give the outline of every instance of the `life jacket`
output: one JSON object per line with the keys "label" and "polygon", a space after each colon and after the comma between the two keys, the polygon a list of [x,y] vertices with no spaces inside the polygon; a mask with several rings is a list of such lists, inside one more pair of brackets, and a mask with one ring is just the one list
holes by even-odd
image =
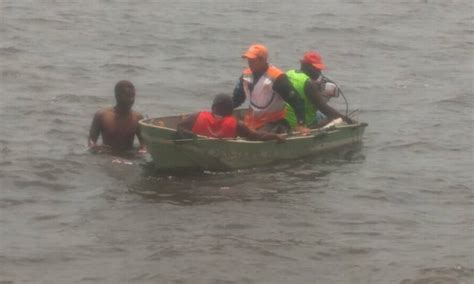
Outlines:
{"label": "life jacket", "polygon": [[235,138],[237,135],[237,122],[236,118],[231,115],[223,117],[215,117],[212,113],[207,111],[204,111],[199,113],[197,118],[192,129],[193,133],[209,137],[218,138]]}
{"label": "life jacket", "polygon": [[266,72],[261,76],[257,82],[254,82],[254,77],[250,68],[245,69],[243,72],[243,86],[246,96],[250,102],[250,107],[244,118],[244,122],[249,128],[256,129],[260,128],[265,124],[283,119],[285,115],[285,101],[278,94],[273,91],[273,84],[277,77],[284,73],[277,68],[270,65]]}
{"label": "life jacket", "polygon": [[[293,70],[289,70],[286,74],[291,84],[296,91],[299,96],[304,100],[304,107],[306,127],[312,124],[317,123],[316,111],[317,111],[313,104],[307,97],[305,91],[305,86],[306,82],[311,79],[305,73]],[[287,103],[285,107],[286,111],[285,114],[285,118],[292,128],[295,128],[297,125],[297,118],[294,109]]]}

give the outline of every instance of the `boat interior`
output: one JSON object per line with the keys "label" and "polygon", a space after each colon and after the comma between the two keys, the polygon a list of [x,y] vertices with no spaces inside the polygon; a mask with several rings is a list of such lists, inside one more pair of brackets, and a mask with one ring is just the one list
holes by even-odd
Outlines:
{"label": "boat interior", "polygon": [[[177,129],[177,125],[186,118],[186,117],[191,114],[186,113],[186,114],[177,115],[173,116],[162,117],[147,119],[144,120],[145,123],[161,127],[164,127],[173,129]],[[236,110],[235,110],[233,115],[237,118],[237,119],[242,120],[246,109],[238,109]]]}

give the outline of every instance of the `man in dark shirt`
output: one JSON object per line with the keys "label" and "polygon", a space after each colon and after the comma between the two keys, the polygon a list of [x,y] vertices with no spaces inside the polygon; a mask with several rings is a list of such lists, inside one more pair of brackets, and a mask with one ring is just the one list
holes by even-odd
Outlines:
{"label": "man in dark shirt", "polygon": [[[305,53],[303,59],[300,60],[301,64],[300,70],[289,70],[286,74],[290,82],[299,95],[305,102],[305,113],[306,123],[309,125],[319,125],[319,122],[316,117],[316,111],[319,111],[331,120],[341,117],[346,123],[352,123],[352,120],[348,117],[341,114],[336,110],[327,104],[327,100],[323,94],[326,92],[330,92],[329,88],[325,88],[325,79],[321,71],[326,68],[319,53],[312,51]],[[288,107],[285,116],[291,127],[297,127],[298,115],[291,107]],[[337,92],[338,89],[332,89],[332,92]]]}
{"label": "man in dark shirt", "polygon": [[253,129],[264,129],[262,130],[278,133],[285,133],[289,131],[289,126],[284,117],[285,102],[287,102],[295,111],[299,126],[296,131],[307,133],[308,129],[305,127],[304,102],[298,95],[292,86],[285,74],[277,68],[268,63],[268,50],[262,45],[256,44],[251,46],[241,57],[247,59],[249,68],[244,71],[237,84],[233,92],[233,100],[234,108],[241,106],[248,96],[250,103],[249,111],[248,111],[244,120],[247,126]]}

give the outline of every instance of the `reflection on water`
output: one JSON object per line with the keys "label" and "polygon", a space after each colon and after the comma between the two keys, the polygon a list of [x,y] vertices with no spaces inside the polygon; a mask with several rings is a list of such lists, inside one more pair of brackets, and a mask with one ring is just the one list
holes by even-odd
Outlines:
{"label": "reflection on water", "polygon": [[460,265],[457,265],[453,267],[444,267],[428,268],[420,269],[414,279],[405,279],[400,282],[400,284],[429,284],[433,283],[440,284],[448,284],[469,283],[474,277],[474,268],[467,268]]}
{"label": "reflection on water", "polygon": [[227,172],[192,171],[188,172],[161,172],[156,170],[152,161],[141,163],[142,175],[136,177],[134,182],[128,184],[129,191],[147,200],[155,202],[165,202],[173,204],[192,205],[226,201],[250,201],[257,200],[276,201],[285,194],[296,194],[311,191],[324,190],[324,178],[333,171],[339,170],[347,164],[354,166],[363,162],[365,158],[362,152],[362,144],[352,145],[313,157],[290,161],[282,162],[276,165],[259,168],[245,169]]}

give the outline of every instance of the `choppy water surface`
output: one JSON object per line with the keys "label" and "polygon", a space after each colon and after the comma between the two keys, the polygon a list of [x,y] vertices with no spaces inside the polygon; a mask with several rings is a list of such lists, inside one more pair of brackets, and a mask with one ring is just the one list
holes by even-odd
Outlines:
{"label": "choppy water surface", "polygon": [[[473,3],[467,1],[285,1],[136,1],[6,1],[0,1],[0,131],[0,283],[419,283],[472,283],[474,278],[473,109]],[[88,154],[85,143],[92,114],[100,107],[113,104],[113,85],[120,79],[130,79],[137,87],[136,109],[151,117],[192,111],[208,107],[215,93],[231,92],[244,64],[239,54],[252,42],[263,42],[269,47],[271,62],[284,69],[298,67],[298,58],[307,48],[321,51],[328,66],[327,75],[341,84],[353,109],[361,109],[359,119],[369,123],[362,146],[301,161],[229,173],[205,173],[176,176],[157,175],[150,167],[149,156],[130,165],[112,163],[114,157]],[[343,104],[334,100],[333,105],[343,109]]]}

